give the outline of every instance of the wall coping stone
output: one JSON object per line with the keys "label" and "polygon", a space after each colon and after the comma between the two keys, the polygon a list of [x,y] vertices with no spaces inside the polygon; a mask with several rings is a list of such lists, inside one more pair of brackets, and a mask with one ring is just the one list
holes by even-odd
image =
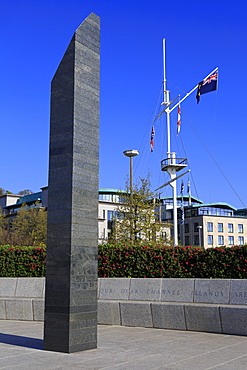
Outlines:
{"label": "wall coping stone", "polygon": [[[247,279],[214,279],[160,278],[98,278],[98,300],[105,300],[149,301],[166,302],[179,302],[196,303],[242,305],[247,305]],[[20,277],[16,278],[0,278],[0,298],[6,298],[10,297],[21,298],[44,298],[45,294],[45,278],[37,278]]]}

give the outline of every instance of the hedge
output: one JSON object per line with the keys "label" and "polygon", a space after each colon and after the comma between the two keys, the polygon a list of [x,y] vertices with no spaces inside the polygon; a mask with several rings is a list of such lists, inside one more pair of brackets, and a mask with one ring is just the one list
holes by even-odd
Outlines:
{"label": "hedge", "polygon": [[45,276],[46,248],[45,246],[40,248],[36,247],[15,247],[7,245],[3,246],[0,246],[0,277],[40,277]]}
{"label": "hedge", "polygon": [[[98,277],[118,277],[155,278],[159,277],[170,278],[224,278],[247,279],[247,245],[243,246],[211,248],[206,249],[195,247],[178,247],[174,248],[170,247],[146,245],[137,245],[133,246],[104,244],[99,246],[98,259]],[[40,248],[30,247],[22,247],[0,246],[0,277],[38,277],[45,276],[45,266],[46,250],[45,246]]]}
{"label": "hedge", "polygon": [[156,278],[162,277],[169,278],[247,278],[247,246],[242,246],[214,248],[205,249],[194,247],[166,247],[162,246],[158,247],[146,246],[141,245],[132,247],[105,245],[99,248],[99,277],[117,277]]}

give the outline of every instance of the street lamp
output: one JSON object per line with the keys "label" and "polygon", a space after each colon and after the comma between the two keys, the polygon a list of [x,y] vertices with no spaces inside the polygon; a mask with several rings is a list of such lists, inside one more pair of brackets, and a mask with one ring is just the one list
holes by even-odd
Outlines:
{"label": "street lamp", "polygon": [[[122,153],[126,156],[130,158],[130,199],[131,205],[130,209],[132,216],[133,214],[133,196],[132,192],[133,186],[133,173],[132,162],[132,158],[140,154],[138,150],[126,150]],[[134,224],[133,216],[130,221],[131,225],[130,235],[131,245],[133,242],[133,222]]]}
{"label": "street lamp", "polygon": [[202,226],[197,226],[199,233],[199,247],[201,247],[201,234]]}
{"label": "street lamp", "polygon": [[126,156],[130,158],[130,193],[132,196],[133,180],[133,171],[132,162],[132,158],[138,155],[139,155],[139,151],[137,150],[126,150],[122,153]]}

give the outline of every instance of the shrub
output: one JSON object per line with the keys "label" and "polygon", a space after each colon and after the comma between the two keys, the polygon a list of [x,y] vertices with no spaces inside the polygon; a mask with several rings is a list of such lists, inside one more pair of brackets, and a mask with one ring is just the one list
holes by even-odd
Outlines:
{"label": "shrub", "polygon": [[[118,245],[105,244],[99,245],[98,254],[98,277],[105,277],[159,278],[210,278],[247,279],[247,246],[243,246],[212,248],[206,249],[195,247],[171,247],[146,245],[134,245],[136,246],[118,244]],[[7,245],[0,247],[0,277],[38,277],[45,276],[46,247],[15,247]]]}
{"label": "shrub", "polygon": [[98,257],[99,263],[98,267],[99,277],[123,277],[150,278],[154,277],[175,278],[247,278],[247,246],[237,246],[230,248],[226,247],[205,249],[196,247],[165,247],[163,246],[157,247],[138,245],[133,246],[129,245],[118,245],[114,246],[106,244],[99,246],[99,252]]}
{"label": "shrub", "polygon": [[15,247],[7,245],[3,246],[0,246],[0,277],[40,277],[45,276],[45,270],[46,250],[45,246],[41,247]]}

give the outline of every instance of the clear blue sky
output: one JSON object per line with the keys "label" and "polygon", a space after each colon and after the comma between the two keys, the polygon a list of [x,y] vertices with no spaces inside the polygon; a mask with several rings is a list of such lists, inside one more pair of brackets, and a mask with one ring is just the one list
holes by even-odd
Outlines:
{"label": "clear blue sky", "polygon": [[[207,202],[226,202],[238,208],[244,207],[230,186],[232,186],[247,207],[246,176],[246,109],[247,6],[242,0],[237,0],[233,3],[220,1],[181,1],[169,2],[162,0],[151,1],[79,0],[45,0],[41,1],[21,0],[9,0],[0,2],[1,57],[0,62],[0,107],[1,139],[0,186],[15,193],[28,188],[35,192],[47,184],[48,158],[50,82],[76,28],[92,11],[101,17],[101,120],[100,157],[100,188],[125,188],[125,180],[129,170],[129,160],[121,153],[127,149],[140,149],[140,155],[134,159],[134,181],[150,172],[153,190],[169,179],[160,169],[160,161],[166,157],[166,136],[165,117],[156,122],[155,151],[150,154],[149,145],[152,122],[156,109],[160,110],[159,95],[163,77],[162,54],[162,37],[167,39],[167,77],[172,98],[189,91],[216,67],[219,67],[219,90],[200,97],[201,101],[197,106],[194,92],[181,106],[181,135],[176,137],[176,114],[172,115],[172,140],[171,149],[189,160],[191,172],[192,194]],[[172,193],[168,186],[161,195],[166,196]]]}

